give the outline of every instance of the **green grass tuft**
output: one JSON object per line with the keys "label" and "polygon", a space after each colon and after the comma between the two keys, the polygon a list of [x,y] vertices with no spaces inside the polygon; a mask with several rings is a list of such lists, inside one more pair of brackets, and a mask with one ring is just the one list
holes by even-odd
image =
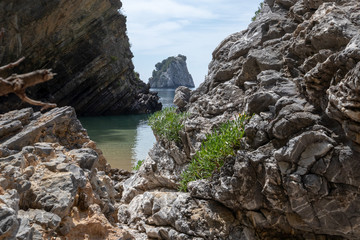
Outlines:
{"label": "green grass tuft", "polygon": [[240,149],[240,141],[244,134],[244,130],[245,122],[250,118],[244,114],[234,120],[224,123],[216,130],[210,134],[208,134],[199,151],[195,155],[185,171],[182,172],[179,190],[187,192],[187,184],[192,181],[203,179],[206,179],[212,176],[213,172],[218,170],[224,165],[224,160],[227,156],[236,154],[236,150]]}
{"label": "green grass tuft", "polygon": [[182,141],[178,132],[184,128],[183,122],[187,118],[188,114],[186,113],[177,113],[175,107],[168,107],[151,115],[148,122],[152,129],[155,135],[156,135],[162,139],[179,143]]}
{"label": "green grass tuft", "polygon": [[117,61],[118,59],[118,57],[116,56],[110,56],[110,59],[112,63]]}
{"label": "green grass tuft", "polygon": [[134,165],[132,169],[136,171],[138,171],[143,163],[144,161],[145,160],[141,160],[137,161],[136,165]]}
{"label": "green grass tuft", "polygon": [[259,8],[258,6],[258,10],[255,12],[255,16],[253,16],[251,20],[254,21],[255,21],[260,13],[260,12],[263,7],[263,2],[261,2]]}

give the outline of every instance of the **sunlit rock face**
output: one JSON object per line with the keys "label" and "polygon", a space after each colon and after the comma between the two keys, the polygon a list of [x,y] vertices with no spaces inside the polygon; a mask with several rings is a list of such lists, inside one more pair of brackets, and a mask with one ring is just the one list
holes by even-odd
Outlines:
{"label": "sunlit rock face", "polygon": [[187,60],[186,56],[180,54],[175,57],[170,57],[160,62],[155,65],[156,68],[153,72],[152,76],[149,80],[149,83],[152,88],[162,88],[175,89],[181,86],[192,88],[196,87],[195,86],[192,77],[187,68],[186,60]]}
{"label": "sunlit rock face", "polygon": [[121,198],[120,189],[115,186],[115,181],[119,183],[131,175],[127,172],[110,168],[103,156],[101,150],[97,149],[95,143],[90,140],[85,130],[77,118],[74,109],[70,107],[64,107],[54,109],[44,114],[34,111],[30,108],[8,112],[0,115],[0,224],[1,228],[0,239],[39,239],[56,238],[83,239],[87,238],[98,239],[115,239],[132,237],[128,232],[115,227],[117,221],[115,203]]}
{"label": "sunlit rock face", "polygon": [[[190,198],[200,202],[204,201],[220,203],[233,213],[236,219],[228,222],[237,227],[238,238],[232,238],[233,231],[217,237],[223,239],[358,239],[360,235],[359,193],[360,131],[359,65],[360,55],[360,2],[353,0],[319,1],[311,0],[287,1],[281,0],[266,0],[259,16],[244,30],[228,37],[215,49],[205,82],[197,89],[191,92],[189,101],[182,101],[177,103],[182,110],[188,111],[190,115],[181,134],[182,144],[176,145],[165,141],[159,141],[149,154],[139,172],[124,182],[123,200],[130,209],[127,214],[131,217],[130,225],[143,224],[145,232],[151,237],[174,236],[174,232],[202,238],[202,234],[183,228],[171,222],[174,208],[178,203],[171,194],[177,189],[181,172],[201,145],[206,135],[219,125],[243,112],[253,115],[245,129],[246,135],[242,150],[237,152],[236,156],[227,158],[223,167],[209,179],[188,183]],[[152,206],[152,211],[143,210],[143,206]],[[168,208],[163,208],[165,199],[171,199],[167,201]],[[159,227],[165,221],[167,228]],[[178,196],[189,197],[180,192]],[[136,216],[134,208],[140,209]],[[227,224],[220,224],[224,230]],[[157,194],[153,190],[162,192]]]}
{"label": "sunlit rock face", "polygon": [[[55,102],[59,106],[73,106],[79,115],[96,115],[130,113],[143,113],[158,110],[160,106],[156,95],[149,93],[149,87],[135,75],[129,41],[126,31],[126,19],[120,9],[123,4],[119,1],[110,0],[102,1],[98,0],[84,1],[80,0],[74,1],[33,1],[29,2],[21,1],[6,0],[0,2],[0,25],[5,31],[1,44],[0,64],[5,65],[25,55],[26,59],[16,71],[17,73],[31,71],[41,68],[52,68],[58,75],[51,81],[34,87],[28,90],[29,96],[51,102]],[[11,96],[1,99],[0,111],[4,112],[23,106],[15,96]]]}

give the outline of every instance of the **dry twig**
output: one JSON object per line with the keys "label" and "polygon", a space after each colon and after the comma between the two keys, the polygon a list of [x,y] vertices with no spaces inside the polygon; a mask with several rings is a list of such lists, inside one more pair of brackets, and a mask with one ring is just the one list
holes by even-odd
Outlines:
{"label": "dry twig", "polygon": [[[33,86],[37,84],[51,80],[56,74],[51,72],[51,69],[41,69],[43,70],[38,70],[24,74],[13,74],[5,79],[0,77],[0,96],[3,96],[12,93],[16,94],[21,100],[30,104],[38,106],[42,106],[42,111],[48,108],[52,108],[56,107],[56,104],[50,103],[46,103],[39,101],[34,100],[28,97],[25,92],[27,87]],[[22,57],[15,62],[8,64],[4,66],[0,66],[0,73],[15,67],[19,65],[23,60],[24,62],[25,57]],[[5,29],[4,31],[3,27],[0,32],[0,40],[4,35]]]}

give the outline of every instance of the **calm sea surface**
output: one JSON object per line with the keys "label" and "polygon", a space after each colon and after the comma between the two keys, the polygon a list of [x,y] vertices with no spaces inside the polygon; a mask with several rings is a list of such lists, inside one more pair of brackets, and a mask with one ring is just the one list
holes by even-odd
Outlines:
{"label": "calm sea surface", "polygon": [[[103,151],[105,157],[113,168],[119,168],[127,170],[131,170],[134,164],[139,160],[145,159],[149,150],[150,150],[155,142],[155,138],[150,127],[147,123],[148,115],[123,115],[119,116],[84,117],[79,119],[85,128],[86,128],[91,139],[96,142],[98,147]],[[165,107],[173,106],[174,90],[170,89],[151,89],[151,91],[157,91],[164,108]]]}

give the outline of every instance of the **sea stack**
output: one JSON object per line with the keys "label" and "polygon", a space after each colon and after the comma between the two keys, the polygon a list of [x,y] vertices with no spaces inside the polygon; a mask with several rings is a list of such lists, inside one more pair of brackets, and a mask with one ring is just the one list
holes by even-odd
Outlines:
{"label": "sea stack", "polygon": [[175,89],[180,86],[185,86],[191,88],[195,87],[192,77],[187,68],[186,60],[186,56],[180,54],[176,57],[172,56],[156,64],[155,67],[156,68],[153,72],[151,78],[149,78],[149,83],[151,88],[166,88]]}

